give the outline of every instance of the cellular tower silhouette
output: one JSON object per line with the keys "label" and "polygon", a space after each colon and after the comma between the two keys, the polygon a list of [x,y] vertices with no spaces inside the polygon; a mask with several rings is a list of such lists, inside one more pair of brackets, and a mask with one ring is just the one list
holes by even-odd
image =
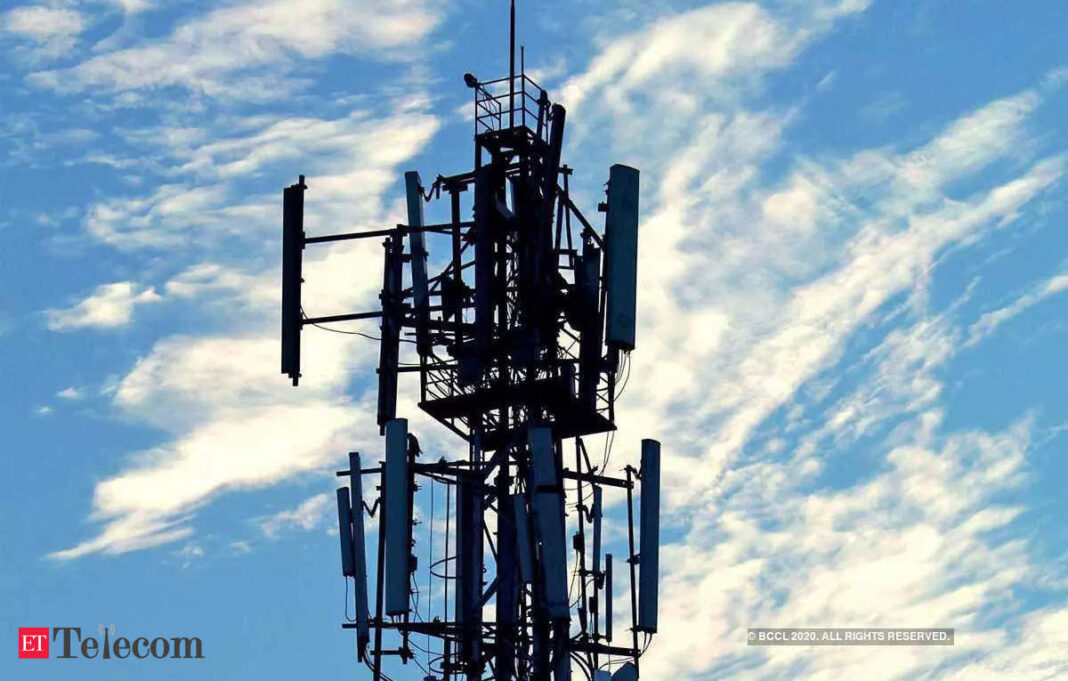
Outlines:
{"label": "cellular tower silhouette", "polygon": [[[657,630],[660,442],[641,440],[640,468],[628,467],[607,476],[608,440],[616,429],[615,402],[635,344],[639,194],[639,170],[620,164],[609,168],[602,232],[579,209],[568,190],[573,169],[561,161],[567,112],[515,64],[515,7],[512,3],[508,77],[485,81],[465,73],[464,81],[474,94],[474,169],[425,182],[415,170],[404,174],[408,222],[380,230],[310,237],[303,232],[304,177],[283,191],[282,372],[299,384],[302,327],[373,319],[380,323],[377,416],[385,456],[350,452],[346,486],[337,490],[342,573],[352,581],[354,617],[341,626],[356,631],[356,655],[375,679],[564,681],[573,678],[625,681],[638,678],[639,659]],[[316,244],[364,237],[383,240],[383,278],[379,310],[310,318],[304,315],[301,300],[303,248]],[[431,460],[397,409],[398,381],[405,374],[419,375],[419,408],[467,444],[461,456]],[[602,552],[602,520],[607,506],[622,502],[626,513],[624,556]],[[431,487],[430,546],[417,546],[416,492]],[[605,453],[589,451],[582,438],[605,433]],[[379,523],[371,562],[366,557],[368,522]],[[428,206],[450,218],[434,224],[424,218]]]}

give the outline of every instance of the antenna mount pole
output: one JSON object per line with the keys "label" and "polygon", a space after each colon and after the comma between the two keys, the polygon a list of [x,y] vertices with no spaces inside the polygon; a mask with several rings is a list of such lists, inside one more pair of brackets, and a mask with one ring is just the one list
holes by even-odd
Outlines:
{"label": "antenna mount pole", "polygon": [[516,15],[515,0],[511,0],[510,9],[510,35],[509,58],[509,126],[514,128],[515,90],[515,49],[516,27]]}

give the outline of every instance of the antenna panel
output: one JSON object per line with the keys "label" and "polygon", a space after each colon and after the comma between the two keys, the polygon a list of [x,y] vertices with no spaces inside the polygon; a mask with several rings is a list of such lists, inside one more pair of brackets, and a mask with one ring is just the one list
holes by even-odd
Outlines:
{"label": "antenna panel", "polygon": [[566,115],[566,109],[561,104],[553,104],[551,108],[551,124],[549,140],[549,150],[543,176],[543,197],[546,202],[544,209],[544,216],[546,227],[551,224],[561,157]]}
{"label": "antenna panel", "polygon": [[641,479],[639,573],[638,630],[652,633],[657,631],[658,594],[659,512],[660,486],[660,442],[650,439],[643,439],[641,454]]}
{"label": "antenna panel", "polygon": [[567,588],[567,559],[565,548],[563,509],[563,500],[553,453],[553,441],[551,431],[548,427],[536,427],[529,430],[529,441],[531,452],[532,492],[537,538],[540,542],[545,606],[551,617],[555,619],[567,618],[569,611]]}
{"label": "antenna panel", "polygon": [[638,673],[636,668],[632,663],[627,662],[618,669],[612,674],[611,681],[638,681]]}
{"label": "antenna panel", "polygon": [[481,639],[478,635],[482,619],[482,574],[481,567],[483,563],[482,494],[478,483],[468,479],[458,479],[457,484],[456,578],[457,582],[455,606],[456,620],[461,632],[459,643],[460,658],[470,663],[479,659]]}
{"label": "antenna panel", "polygon": [[354,576],[353,555],[353,541],[351,525],[351,512],[349,500],[349,490],[344,487],[336,489],[338,511],[339,533],[343,577]]}
{"label": "antenna panel", "polygon": [[593,489],[593,498],[591,510],[592,521],[593,547],[593,570],[595,574],[599,574],[601,567],[602,520],[602,488],[596,485]]}
{"label": "antenna panel", "polygon": [[605,234],[607,253],[606,267],[607,311],[606,315],[607,329],[606,339],[609,345],[629,351],[635,347],[636,294],[639,200],[639,170],[617,163],[611,167],[608,191],[606,230]]}
{"label": "antenna panel", "polygon": [[532,548],[529,524],[529,518],[524,497],[520,495],[513,495],[512,499],[514,510],[514,517],[516,525],[516,537],[518,561],[520,570],[520,577],[522,582],[529,583],[533,581],[533,571]]}
{"label": "antenna panel", "polygon": [[611,642],[612,638],[613,610],[613,554],[607,554],[605,568],[605,594],[604,598],[605,608],[605,640]]}
{"label": "antenna panel", "polygon": [[385,424],[396,417],[397,388],[399,359],[399,346],[402,321],[401,293],[402,289],[402,243],[399,236],[386,238],[383,288],[381,293],[382,317],[380,349],[377,423],[384,432]]}
{"label": "antenna panel", "polygon": [[404,174],[406,194],[408,226],[411,228],[408,233],[412,279],[413,305],[416,317],[417,348],[420,355],[426,354],[430,349],[428,326],[428,294],[427,251],[425,245],[425,234],[421,229],[424,225],[424,203],[421,190],[421,182],[418,172],[410,171]]}
{"label": "antenna panel", "polygon": [[302,251],[304,246],[303,213],[304,193],[306,186],[301,175],[299,182],[283,190],[282,286],[281,325],[281,373],[289,375],[294,386],[298,384],[300,373],[300,335],[302,323],[301,304]]}
{"label": "antenna panel", "polygon": [[579,296],[577,308],[581,330],[579,353],[579,399],[587,410],[596,411],[596,393],[601,371],[602,333],[603,321],[599,314],[599,286],[601,255],[600,249],[587,242],[583,248],[583,252],[576,270],[576,289]]}
{"label": "antenna panel", "polygon": [[349,452],[350,468],[351,514],[352,525],[353,565],[355,612],[357,628],[358,651],[362,659],[369,636],[369,612],[367,592],[367,573],[366,564],[361,461],[358,452]]}
{"label": "antenna panel", "polygon": [[386,568],[385,572],[386,612],[390,616],[406,614],[409,609],[410,537],[411,523],[409,500],[409,474],[407,445],[408,439],[408,423],[406,419],[394,419],[386,423],[385,429],[386,447],[384,506],[386,531],[385,540]]}

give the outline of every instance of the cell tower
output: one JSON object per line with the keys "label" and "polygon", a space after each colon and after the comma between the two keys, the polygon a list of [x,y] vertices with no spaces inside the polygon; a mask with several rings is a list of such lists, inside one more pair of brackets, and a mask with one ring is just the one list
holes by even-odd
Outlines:
{"label": "cell tower", "polygon": [[[635,343],[639,172],[622,164],[610,167],[603,235],[581,213],[569,194],[570,167],[561,163],[566,111],[515,64],[515,8],[512,4],[509,77],[485,82],[465,73],[464,82],[474,91],[474,170],[424,183],[415,171],[404,173],[408,224],[359,233],[306,237],[303,228],[304,178],[284,190],[282,330],[282,371],[297,385],[300,374],[300,338],[303,325],[380,319],[377,422],[384,437],[384,461],[372,466],[358,453],[349,454],[348,485],[337,490],[342,573],[353,579],[355,618],[341,626],[355,630],[358,660],[368,666],[375,681],[392,678],[382,668],[408,666],[425,680],[564,681],[576,676],[594,681],[638,679],[639,659],[657,629],[660,444],[654,440],[641,441],[641,468],[625,467],[622,478],[605,475],[606,458],[591,457],[582,437],[614,431],[617,380]],[[380,310],[308,319],[301,307],[302,253],[305,245],[360,238],[383,238],[384,272]],[[420,408],[468,443],[466,457],[424,462],[419,442],[396,412],[398,379],[401,373],[419,373]],[[415,494],[424,485],[446,490],[444,533],[431,523],[431,550],[425,566],[416,561]],[[627,518],[626,556],[602,555],[602,516],[609,502],[606,491],[625,499]],[[373,613],[365,548],[366,519],[378,520]],[[424,205],[440,201],[447,196],[450,220],[431,224],[424,219]],[[427,264],[431,241],[442,245],[444,268],[432,275]],[[400,341],[415,341],[412,362],[400,362]],[[630,609],[622,618],[614,611],[613,594]],[[567,543],[567,510],[574,511],[572,542]],[[565,481],[575,487],[569,500]]]}

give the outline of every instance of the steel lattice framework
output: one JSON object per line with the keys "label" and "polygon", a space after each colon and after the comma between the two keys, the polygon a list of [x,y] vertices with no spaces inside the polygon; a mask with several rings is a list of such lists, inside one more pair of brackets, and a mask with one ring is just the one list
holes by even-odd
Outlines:
{"label": "steel lattice framework", "polygon": [[[282,369],[297,385],[300,375],[301,327],[374,318],[381,322],[377,421],[385,440],[385,461],[369,467],[353,452],[338,499],[343,573],[354,578],[356,617],[342,626],[356,630],[358,656],[378,679],[388,679],[382,661],[393,656],[404,664],[417,661],[415,636],[430,641],[424,679],[564,680],[576,672],[590,679],[637,679],[639,658],[657,627],[659,442],[642,440],[640,470],[627,466],[620,478],[604,474],[606,459],[592,458],[582,438],[614,431],[617,380],[634,346],[638,210],[638,170],[620,165],[611,167],[606,200],[597,207],[607,215],[604,233],[597,232],[569,194],[572,169],[561,163],[566,111],[521,70],[514,73],[514,8],[511,76],[486,82],[464,75],[475,99],[474,170],[424,183],[416,172],[405,173],[408,223],[373,232],[307,237],[303,225],[304,177],[284,191]],[[302,250],[310,244],[361,238],[383,238],[383,281],[380,310],[306,318],[301,309]],[[399,376],[418,372],[421,409],[468,443],[465,457],[425,462],[417,439],[396,412]],[[427,484],[448,490],[443,557],[420,567],[415,555],[414,516],[416,491]],[[619,562],[601,551],[604,491],[626,496],[627,555]],[[440,611],[423,615],[414,606],[414,585],[429,582],[428,596],[443,591]],[[368,516],[379,521],[374,577],[368,576],[364,534]],[[629,633],[614,631],[613,594],[629,605]],[[427,224],[423,208],[447,200],[449,221]],[[442,245],[445,265],[433,275],[428,266],[430,242]],[[417,361],[400,363],[400,343],[413,338]],[[565,509],[576,510],[569,548]],[[574,486],[575,498],[569,500],[565,480]],[[568,588],[571,571],[578,591]],[[574,439],[573,455],[564,444]]]}

